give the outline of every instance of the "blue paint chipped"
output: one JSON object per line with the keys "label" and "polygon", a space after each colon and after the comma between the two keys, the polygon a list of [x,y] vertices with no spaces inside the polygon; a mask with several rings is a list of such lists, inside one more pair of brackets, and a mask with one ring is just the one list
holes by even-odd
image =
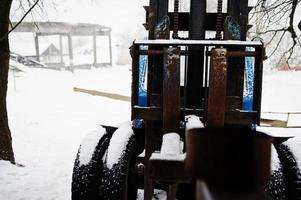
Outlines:
{"label": "blue paint chipped", "polygon": [[241,38],[241,29],[240,25],[236,22],[234,18],[230,16],[227,16],[225,20],[226,28],[226,32],[227,34],[226,39],[235,40],[240,40]]}

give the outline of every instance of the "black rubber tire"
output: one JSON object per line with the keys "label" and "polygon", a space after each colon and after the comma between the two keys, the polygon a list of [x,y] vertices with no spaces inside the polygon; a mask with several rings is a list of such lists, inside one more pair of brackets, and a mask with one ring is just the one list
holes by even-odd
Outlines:
{"label": "black rubber tire", "polygon": [[80,147],[77,154],[73,170],[72,181],[72,185],[71,190],[72,200],[94,200],[101,199],[99,195],[99,186],[101,181],[103,164],[102,158],[106,151],[109,144],[110,139],[111,135],[109,133],[105,133],[100,139],[94,151],[91,161],[86,165],[80,165],[79,157],[80,155]]}
{"label": "black rubber tire", "polygon": [[[77,155],[74,166],[72,180],[72,200],[123,200],[125,199],[132,200],[136,199],[138,187],[137,186],[137,177],[136,160],[140,149],[135,134],[132,134],[128,140],[124,141],[126,144],[126,149],[122,152],[120,160],[109,169],[106,164],[106,156],[112,136],[115,132],[117,128],[106,127],[107,133],[101,137],[95,149],[91,160],[88,165],[80,165],[79,161],[80,149]],[[112,145],[110,148],[119,148],[121,147]]]}
{"label": "black rubber tire", "polygon": [[280,168],[274,171],[269,182],[266,186],[265,189],[268,193],[271,199],[276,200],[287,200],[285,199],[294,200],[301,200],[301,173],[295,158],[293,154],[288,145],[283,143],[279,144],[273,144],[276,150],[280,161]]}
{"label": "black rubber tire", "polygon": [[[134,134],[126,142],[127,142],[125,151],[122,154],[122,156],[118,162],[119,163],[115,163],[110,170],[106,165],[105,160],[103,167],[103,175],[100,186],[100,193],[101,199],[106,200],[135,200],[137,197],[137,189],[138,191],[137,182],[137,171],[136,167],[137,151],[137,141]],[[120,148],[116,146],[112,148]]]}

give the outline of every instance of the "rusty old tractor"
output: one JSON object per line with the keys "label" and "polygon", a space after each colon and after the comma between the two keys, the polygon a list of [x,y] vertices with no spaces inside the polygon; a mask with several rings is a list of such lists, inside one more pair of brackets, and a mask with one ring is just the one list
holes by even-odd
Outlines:
{"label": "rusty old tractor", "polygon": [[[179,0],[173,0],[174,12],[168,12],[170,0],[150,0],[149,6],[145,6],[147,20],[144,25],[148,32],[148,40],[135,40],[130,49],[132,60],[132,94],[131,98],[132,122],[126,123],[120,127],[103,127],[86,138],[87,142],[81,145],[74,167],[72,186],[72,199],[136,199],[138,187],[145,200],[152,200],[155,188],[166,191],[168,199],[272,199],[272,192],[264,187],[270,182],[271,172],[271,143],[279,147],[286,138],[276,138],[255,130],[260,123],[263,62],[265,57],[264,44],[259,40],[246,41],[248,28],[248,13],[252,8],[248,7],[248,0],[227,0],[227,13],[222,13],[222,0],[217,0],[217,13],[206,13],[206,0],[190,0],[190,12],[179,12]],[[244,94],[248,79],[252,79],[251,88],[251,97]],[[294,191],[281,189],[279,193],[292,197],[299,194]],[[246,64],[251,66],[251,76],[246,75]],[[83,154],[88,152],[88,156]]]}

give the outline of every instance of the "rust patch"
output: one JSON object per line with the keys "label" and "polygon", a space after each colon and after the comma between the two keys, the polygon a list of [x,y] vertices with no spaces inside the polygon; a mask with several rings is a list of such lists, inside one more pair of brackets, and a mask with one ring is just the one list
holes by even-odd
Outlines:
{"label": "rust patch", "polygon": [[167,73],[172,74],[172,75],[176,73],[177,73],[177,69],[176,65],[178,65],[180,61],[180,49],[176,48],[168,48],[167,51],[167,56],[166,63]]}
{"label": "rust patch", "polygon": [[164,49],[164,59],[163,90],[163,133],[174,132],[178,132],[180,121],[180,52],[181,52],[179,48],[175,48],[171,47],[172,48]]}
{"label": "rust patch", "polygon": [[211,60],[210,72],[209,79],[209,91],[208,104],[207,125],[210,126],[222,126],[224,125],[226,98],[226,93],[227,71],[227,50],[222,48],[218,48],[220,49],[212,49]]}

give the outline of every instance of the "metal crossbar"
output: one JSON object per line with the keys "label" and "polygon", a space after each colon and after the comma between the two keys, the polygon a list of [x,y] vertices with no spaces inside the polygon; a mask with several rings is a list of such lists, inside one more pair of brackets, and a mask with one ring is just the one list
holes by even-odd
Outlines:
{"label": "metal crossbar", "polygon": [[179,46],[194,45],[214,46],[225,46],[223,47],[232,46],[250,46],[254,47],[259,46],[263,46],[263,44],[259,41],[245,41],[225,40],[221,41],[217,40],[135,40],[134,43],[134,45],[160,45],[164,46],[164,45],[168,46],[168,45],[172,46],[175,45]]}

